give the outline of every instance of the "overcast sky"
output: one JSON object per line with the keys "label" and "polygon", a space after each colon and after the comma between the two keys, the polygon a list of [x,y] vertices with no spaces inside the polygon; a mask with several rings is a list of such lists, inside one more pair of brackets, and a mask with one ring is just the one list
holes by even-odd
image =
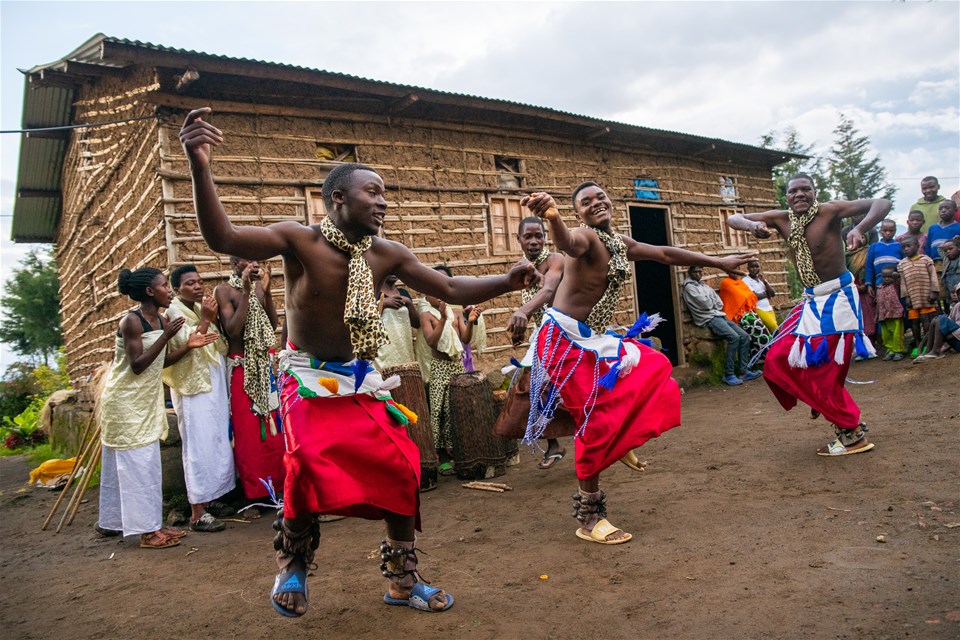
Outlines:
{"label": "overcast sky", "polygon": [[[870,137],[898,191],[893,210],[902,216],[919,195],[919,179],[927,174],[939,175],[945,196],[960,189],[960,2],[511,2],[507,3],[321,2],[16,2],[0,1],[0,125],[3,130],[20,128],[24,69],[59,59],[96,33],[219,54],[307,66],[375,79],[545,106],[595,117],[755,144],[766,131],[794,126],[804,142],[826,150],[841,111]],[[19,143],[18,135],[2,135],[0,146],[0,272],[3,281],[29,246],[9,243]],[[9,365],[11,353],[0,347],[0,364]]]}

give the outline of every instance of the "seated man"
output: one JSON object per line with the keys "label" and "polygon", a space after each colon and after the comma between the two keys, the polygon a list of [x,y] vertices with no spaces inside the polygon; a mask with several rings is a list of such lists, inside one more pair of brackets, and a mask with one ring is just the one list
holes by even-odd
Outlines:
{"label": "seated man", "polygon": [[[750,336],[734,322],[725,315],[721,298],[710,286],[702,282],[703,267],[695,265],[688,268],[688,276],[682,284],[682,296],[696,326],[708,328],[713,333],[727,342],[724,376],[723,381],[729,385],[734,386],[760,377],[760,372],[749,369],[750,347]],[[738,377],[736,373],[737,364],[742,374]]]}

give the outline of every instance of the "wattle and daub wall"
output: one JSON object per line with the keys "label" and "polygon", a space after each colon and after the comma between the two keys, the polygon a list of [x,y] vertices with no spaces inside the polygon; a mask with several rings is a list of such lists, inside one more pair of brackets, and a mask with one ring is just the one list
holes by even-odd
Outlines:
{"label": "wattle and daub wall", "polygon": [[[496,127],[325,111],[252,103],[216,103],[211,121],[224,132],[225,140],[215,151],[213,169],[224,206],[236,224],[263,225],[285,220],[315,223],[323,213],[318,190],[335,159],[354,159],[374,167],[387,183],[389,208],[384,236],[407,245],[426,265],[446,264],[457,274],[476,275],[504,272],[520,255],[515,240],[519,196],[537,190],[553,194],[568,225],[577,224],[570,200],[572,188],[586,179],[601,183],[615,203],[615,226],[630,235],[627,202],[668,208],[670,242],[675,246],[715,254],[744,251],[748,239],[724,230],[722,217],[738,210],[765,210],[775,203],[769,168],[760,161],[724,162],[683,155],[668,148],[627,149],[610,136],[588,142]],[[74,131],[63,172],[63,210],[58,239],[64,333],[71,378],[76,385],[112,356],[117,321],[133,305],[115,290],[118,270],[148,265],[164,269],[188,262],[196,264],[211,289],[230,274],[229,258],[211,252],[198,233],[186,160],[177,137],[185,111],[204,103],[162,91],[154,69],[136,67],[84,85],[74,106],[76,123],[102,122],[152,114],[160,104],[160,119]],[[487,302],[488,351],[505,360],[512,353],[503,327],[519,302],[518,293]],[[759,250],[767,277],[778,291],[787,291],[783,246],[775,241],[750,240],[748,249]],[[657,180],[660,201],[637,200],[634,183],[637,177]],[[635,288],[629,287],[621,303],[617,321],[628,325],[636,311]],[[274,295],[282,311],[283,292],[280,260],[274,261]],[[682,269],[673,274],[676,285],[683,279]]]}

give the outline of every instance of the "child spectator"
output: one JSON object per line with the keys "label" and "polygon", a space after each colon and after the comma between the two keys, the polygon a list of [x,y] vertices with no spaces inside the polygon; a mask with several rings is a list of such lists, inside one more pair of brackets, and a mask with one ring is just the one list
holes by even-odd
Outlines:
{"label": "child spectator", "polygon": [[933,260],[937,261],[941,260],[939,249],[943,243],[960,234],[960,223],[953,221],[957,210],[957,204],[950,200],[943,200],[939,206],[939,222],[930,226],[927,232],[927,245],[926,252]]}
{"label": "child spectator", "polygon": [[881,280],[876,292],[877,317],[883,344],[885,351],[884,361],[899,361],[903,359],[904,345],[904,324],[903,320],[904,310],[900,300],[900,290],[897,269],[894,265],[887,264],[883,268],[881,274]]}
{"label": "child spectator", "polygon": [[884,219],[880,226],[880,240],[870,245],[867,256],[866,275],[867,290],[870,296],[875,296],[875,288],[879,286],[881,281],[883,268],[889,265],[895,269],[897,265],[904,257],[900,244],[894,238],[896,231],[896,222],[890,219]]}
{"label": "child spectator", "polygon": [[900,244],[906,257],[897,265],[901,281],[901,289],[905,294],[908,310],[907,317],[911,324],[915,345],[919,347],[922,335],[921,328],[925,334],[931,320],[937,312],[936,304],[939,296],[939,286],[933,261],[926,255],[920,254],[917,242],[914,238],[907,236]]}
{"label": "child spectator", "polygon": [[960,283],[951,291],[951,299],[953,303],[949,315],[939,315],[932,324],[923,346],[924,352],[912,362],[919,363],[942,358],[941,349],[944,341],[956,351],[960,352],[960,300]]}
{"label": "child spectator", "polygon": [[945,302],[945,308],[949,306],[950,295],[947,293],[954,291],[960,282],[960,236],[955,236],[954,238],[945,242],[941,246],[941,252],[943,256],[941,278],[941,296]]}
{"label": "child spectator", "polygon": [[907,231],[894,239],[901,243],[907,236],[912,236],[918,241],[918,252],[925,253],[927,238],[927,233],[920,231],[924,224],[924,215],[922,211],[914,209],[909,212],[906,223]]}

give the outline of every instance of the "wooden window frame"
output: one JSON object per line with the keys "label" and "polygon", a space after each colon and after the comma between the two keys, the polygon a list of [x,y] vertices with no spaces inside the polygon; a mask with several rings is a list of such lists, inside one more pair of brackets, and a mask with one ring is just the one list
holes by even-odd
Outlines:
{"label": "wooden window frame", "polygon": [[[520,204],[521,196],[509,194],[487,194],[487,221],[490,241],[488,247],[490,256],[515,256],[522,252],[516,236],[516,230],[524,216]],[[498,242],[499,237],[503,237],[503,243]],[[499,227],[502,231],[498,232]]]}
{"label": "wooden window frame", "polygon": [[326,207],[322,197],[322,187],[306,187],[304,190],[306,205],[304,222],[308,225],[318,224],[326,215]]}
{"label": "wooden window frame", "polygon": [[743,209],[739,207],[720,207],[718,210],[719,216],[720,230],[724,249],[740,249],[748,247],[748,233],[745,231],[732,229],[725,223],[732,215],[739,214],[743,214]]}

